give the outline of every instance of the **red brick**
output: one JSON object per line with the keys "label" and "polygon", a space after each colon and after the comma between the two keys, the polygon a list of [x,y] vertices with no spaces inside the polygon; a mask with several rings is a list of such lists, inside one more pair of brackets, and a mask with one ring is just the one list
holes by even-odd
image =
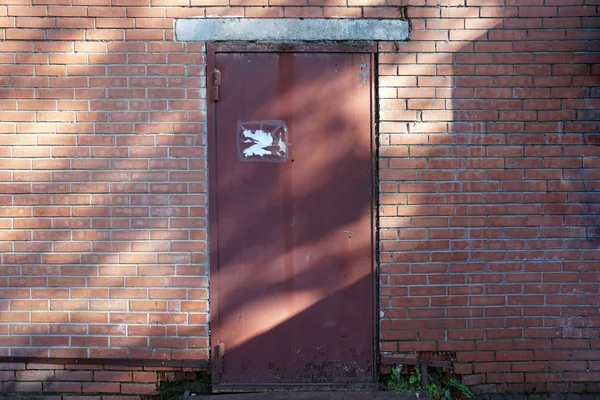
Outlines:
{"label": "red brick", "polygon": [[139,384],[121,384],[121,393],[126,394],[141,394],[139,395],[148,394],[156,394],[156,384]]}
{"label": "red brick", "polygon": [[117,383],[99,382],[90,382],[88,383],[84,383],[82,388],[84,393],[119,393],[121,389],[121,385]]}
{"label": "red brick", "polygon": [[81,388],[82,384],[77,382],[58,382],[43,382],[43,390],[46,392],[52,392],[73,393],[81,393]]}

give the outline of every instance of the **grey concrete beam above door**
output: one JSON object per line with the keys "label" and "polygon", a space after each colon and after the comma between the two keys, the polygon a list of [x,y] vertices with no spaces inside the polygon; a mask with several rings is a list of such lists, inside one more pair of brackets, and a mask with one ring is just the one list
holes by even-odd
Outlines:
{"label": "grey concrete beam above door", "polygon": [[177,19],[175,23],[175,37],[177,41],[198,41],[202,42],[217,41],[250,41],[273,42],[312,41],[402,41],[409,39],[409,28],[407,20],[397,19],[387,19],[383,20],[371,19],[308,19],[290,18],[280,19],[258,18],[254,19],[242,18],[208,18],[206,19]]}

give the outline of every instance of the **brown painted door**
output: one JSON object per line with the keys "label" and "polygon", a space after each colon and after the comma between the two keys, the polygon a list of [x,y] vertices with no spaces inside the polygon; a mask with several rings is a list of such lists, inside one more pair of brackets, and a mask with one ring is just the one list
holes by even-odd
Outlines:
{"label": "brown painted door", "polygon": [[244,390],[286,385],[349,386],[374,382],[374,305],[372,188],[373,182],[371,99],[371,55],[366,53],[266,53],[215,53],[213,61],[221,76],[218,101],[213,103],[210,148],[211,337],[213,350],[221,343],[222,358],[216,355],[214,376],[216,390]]}

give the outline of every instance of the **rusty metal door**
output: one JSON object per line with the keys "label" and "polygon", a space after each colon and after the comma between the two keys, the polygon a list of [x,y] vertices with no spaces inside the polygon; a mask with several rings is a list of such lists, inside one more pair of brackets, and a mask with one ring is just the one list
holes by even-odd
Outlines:
{"label": "rusty metal door", "polygon": [[367,386],[374,382],[374,281],[373,214],[372,53],[320,52],[286,50],[246,51],[209,48],[209,132],[211,287],[211,332],[214,391],[266,390],[297,387],[326,388]]}

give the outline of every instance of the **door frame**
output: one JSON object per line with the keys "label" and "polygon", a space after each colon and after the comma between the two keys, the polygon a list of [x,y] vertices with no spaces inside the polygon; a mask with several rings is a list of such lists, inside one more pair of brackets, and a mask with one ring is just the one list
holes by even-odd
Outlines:
{"label": "door frame", "polygon": [[265,390],[263,386],[250,386],[246,384],[220,384],[220,376],[223,366],[222,357],[227,353],[223,344],[215,343],[212,327],[218,313],[213,312],[218,309],[218,294],[219,280],[217,271],[218,259],[217,252],[211,249],[218,249],[217,233],[218,229],[216,204],[217,200],[216,183],[216,175],[211,172],[217,169],[216,155],[217,151],[216,144],[217,131],[216,122],[216,102],[212,99],[213,80],[212,73],[215,69],[216,57],[217,53],[361,53],[370,55],[370,62],[371,138],[371,166],[372,170],[371,197],[371,249],[372,292],[373,368],[371,384],[348,384],[322,385],[280,384],[271,390],[300,389],[332,390],[373,390],[378,381],[379,341],[379,262],[378,251],[379,233],[377,225],[378,215],[378,136],[377,77],[377,44],[373,42],[289,43],[210,42],[206,43],[206,69],[207,135],[208,205],[209,297],[209,354],[211,369],[213,392],[236,391],[250,391]]}

